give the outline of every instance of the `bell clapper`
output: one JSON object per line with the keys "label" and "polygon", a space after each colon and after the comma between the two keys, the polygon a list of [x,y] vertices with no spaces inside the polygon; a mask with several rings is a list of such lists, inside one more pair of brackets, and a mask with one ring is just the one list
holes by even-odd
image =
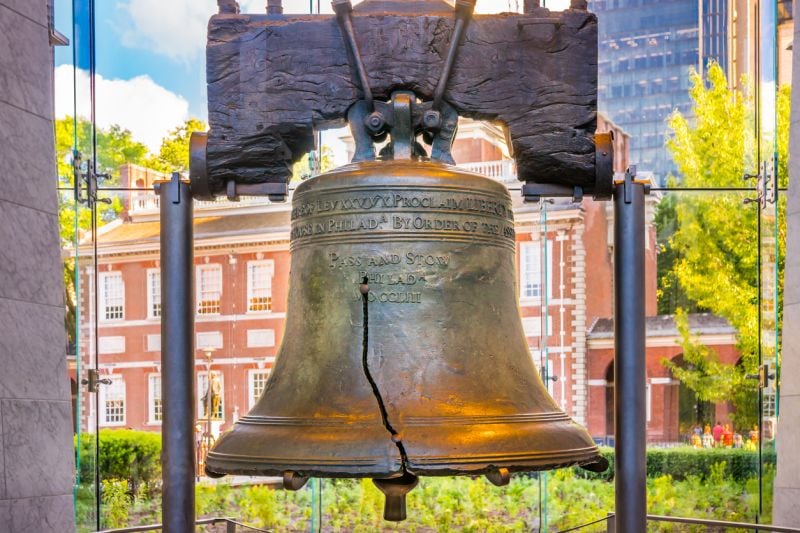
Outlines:
{"label": "bell clapper", "polygon": [[499,468],[495,470],[485,474],[486,479],[494,485],[499,487],[506,486],[510,483],[510,477],[511,479],[510,471],[506,468]]}
{"label": "bell clapper", "polygon": [[299,490],[305,486],[309,480],[309,477],[305,476],[301,476],[296,473],[288,470],[283,473],[283,486],[285,490],[295,491]]}
{"label": "bell clapper", "polygon": [[405,470],[401,477],[386,479],[373,479],[373,483],[385,496],[384,519],[388,521],[402,521],[407,518],[406,509],[406,495],[418,485],[419,478]]}

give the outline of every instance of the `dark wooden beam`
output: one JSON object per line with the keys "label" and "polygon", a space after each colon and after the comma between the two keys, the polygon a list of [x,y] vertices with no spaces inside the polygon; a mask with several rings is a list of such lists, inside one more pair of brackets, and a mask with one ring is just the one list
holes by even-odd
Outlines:
{"label": "dark wooden beam", "polygon": [[[223,192],[227,181],[246,183],[281,183],[290,178],[292,164],[314,147],[313,129],[343,125],[348,108],[362,96],[336,21],[332,16],[272,15],[243,15],[227,13],[213,16],[209,24],[207,67],[210,133],[207,148],[207,173],[211,190]],[[597,18],[583,9],[553,12],[527,4],[527,14],[476,15],[469,26],[444,97],[462,116],[507,124],[522,181],[580,186],[591,192],[595,179],[595,134],[597,95]],[[438,12],[430,15],[382,14],[356,9],[353,22],[374,97],[387,100],[394,89],[410,89],[423,99],[432,99],[454,26],[452,13]]]}

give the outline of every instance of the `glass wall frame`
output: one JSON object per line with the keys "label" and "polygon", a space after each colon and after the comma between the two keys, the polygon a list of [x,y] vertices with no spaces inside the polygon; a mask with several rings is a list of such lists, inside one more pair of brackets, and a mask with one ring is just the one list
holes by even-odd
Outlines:
{"label": "glass wall frame", "polygon": [[[108,504],[103,502],[103,477],[97,457],[102,444],[97,429],[109,421],[105,395],[87,390],[90,371],[96,371],[96,378],[113,382],[98,384],[99,390],[114,385],[113,354],[101,347],[102,321],[109,301],[100,280],[103,266],[98,239],[107,223],[113,222],[112,207],[137,205],[145,209],[152,198],[153,188],[116,182],[99,163],[97,122],[95,118],[95,86],[74,85],[75,117],[79,117],[78,107],[91,109],[87,131],[78,118],[73,119],[71,152],[67,166],[75,169],[58,173],[63,213],[70,215],[74,229],[65,245],[73,271],[70,275],[76,315],[74,328],[76,400],[76,432],[82,445],[78,448],[76,492],[79,528],[90,530],[107,526]],[[785,165],[778,147],[777,46],[774,38],[777,16],[774,3],[761,2],[758,11],[760,33],[755,54],[760,58],[759,75],[754,85],[757,108],[749,133],[758,153],[747,156],[749,181],[722,186],[684,187],[678,182],[668,187],[653,187],[653,194],[680,197],[701,194],[735,196],[757,224],[754,251],[758,265],[757,300],[757,352],[759,373],[751,378],[757,384],[752,393],[757,410],[758,479],[755,491],[748,489],[748,495],[758,498],[758,511],[740,518],[744,521],[769,521],[770,465],[768,435],[777,432],[777,388],[780,363],[781,281],[785,235],[782,191],[786,186]],[[558,318],[559,286],[552,287],[554,278],[565,284],[558,271],[563,261],[559,244],[548,244],[553,225],[547,216],[557,210],[553,203],[542,202],[532,232],[537,234],[541,296],[539,354],[532,354],[547,388],[561,405],[569,366],[563,366],[556,342],[563,320]],[[338,505],[355,491],[373,497],[373,488],[348,486],[329,480],[313,480],[295,502],[301,526],[316,530],[340,520]],[[564,479],[551,479],[558,474],[542,473],[506,489],[489,489],[494,491],[525,492],[522,514],[533,517],[538,527],[546,531],[574,521],[552,504]],[[97,55],[103,56],[103,42],[95,42],[108,28],[105,20],[97,21],[93,2],[76,1],[69,8],[73,30],[72,64],[95,80]],[[411,501],[412,510],[437,499],[423,491]],[[160,375],[157,362],[147,369],[148,375]],[[313,168],[323,157],[311,157]],[[148,393],[148,418],[155,408],[151,407]],[[242,405],[243,415],[250,405]]]}

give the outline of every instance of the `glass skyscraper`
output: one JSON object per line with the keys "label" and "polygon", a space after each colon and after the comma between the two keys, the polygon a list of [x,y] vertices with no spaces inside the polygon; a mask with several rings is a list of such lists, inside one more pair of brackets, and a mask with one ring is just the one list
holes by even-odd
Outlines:
{"label": "glass skyscraper", "polygon": [[[589,8],[599,17],[599,109],[631,136],[630,162],[638,166],[639,170],[653,172],[660,181],[676,168],[665,146],[668,130],[666,120],[675,109],[685,114],[691,113],[691,104],[688,92],[690,68],[699,68],[701,48],[700,13],[701,5],[695,0],[594,0],[589,2]],[[718,18],[715,14],[708,21],[714,31],[705,32],[708,37],[717,38]],[[703,4],[725,4],[724,0],[702,0]],[[719,53],[724,50],[703,46],[707,52]]]}

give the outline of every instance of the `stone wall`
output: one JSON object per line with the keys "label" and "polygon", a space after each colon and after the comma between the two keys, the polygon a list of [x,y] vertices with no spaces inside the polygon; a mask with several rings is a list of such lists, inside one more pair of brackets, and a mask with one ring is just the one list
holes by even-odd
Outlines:
{"label": "stone wall", "polygon": [[[800,457],[796,445],[800,440],[800,189],[800,120],[800,46],[793,49],[793,80],[790,141],[790,176],[787,211],[787,250],[785,280],[780,397],[780,409],[777,438],[778,463],[775,484],[773,524],[797,527],[800,523]],[[800,24],[795,24],[795,41],[800,43]]]}
{"label": "stone wall", "polygon": [[0,0],[0,201],[0,530],[6,532],[30,531],[63,533],[74,530],[72,495],[73,464],[70,395],[66,373],[63,288],[59,244],[52,116],[52,55],[48,40],[48,9],[46,0]]}

